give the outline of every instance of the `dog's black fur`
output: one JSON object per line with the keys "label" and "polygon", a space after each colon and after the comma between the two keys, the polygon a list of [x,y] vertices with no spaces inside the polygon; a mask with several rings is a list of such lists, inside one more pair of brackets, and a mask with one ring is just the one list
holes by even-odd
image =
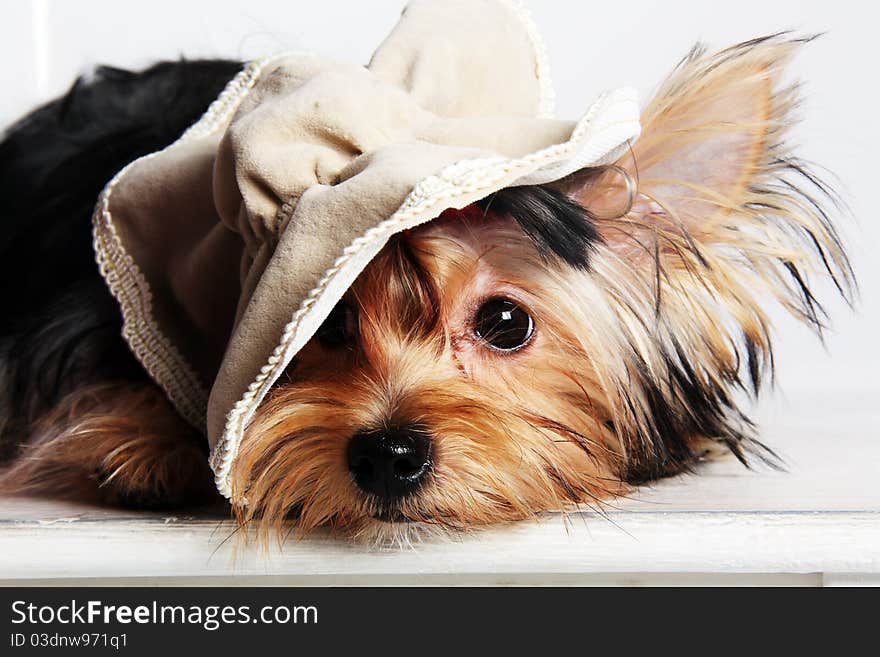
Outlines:
{"label": "dog's black fur", "polygon": [[121,315],[98,272],[91,243],[91,215],[100,191],[119,169],[140,156],[166,147],[194,122],[241,67],[239,62],[219,60],[162,62],[140,73],[105,67],[98,68],[91,80],[78,79],[66,95],[43,106],[9,127],[0,146],[0,196],[3,206],[0,228],[0,397],[0,459],[14,456],[29,424],[51,409],[64,394],[77,386],[117,380],[143,380],[146,376],[121,338]]}

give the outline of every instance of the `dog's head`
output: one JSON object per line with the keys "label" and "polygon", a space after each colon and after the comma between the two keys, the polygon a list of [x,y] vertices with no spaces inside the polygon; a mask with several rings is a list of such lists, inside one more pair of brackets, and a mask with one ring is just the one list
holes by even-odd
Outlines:
{"label": "dog's head", "polygon": [[738,390],[756,391],[771,362],[770,326],[764,308],[772,297],[810,325],[821,329],[824,316],[808,285],[813,274],[829,274],[844,294],[853,282],[845,252],[819,201],[828,197],[826,188],[781,146],[795,98],[792,88],[780,88],[779,71],[798,43],[774,38],[745,43],[710,57],[696,50],[682,63],[644,111],[644,135],[615,166],[583,171],[550,186],[511,188],[393,239],[365,270],[263,404],[247,430],[232,472],[234,498],[248,501],[236,508],[243,522],[254,520],[271,529],[293,515],[303,530],[324,524],[355,532],[383,531],[402,522],[457,528],[522,518],[619,494],[626,485],[677,472],[693,463],[705,446],[720,442],[741,458],[762,451],[736,401]]}

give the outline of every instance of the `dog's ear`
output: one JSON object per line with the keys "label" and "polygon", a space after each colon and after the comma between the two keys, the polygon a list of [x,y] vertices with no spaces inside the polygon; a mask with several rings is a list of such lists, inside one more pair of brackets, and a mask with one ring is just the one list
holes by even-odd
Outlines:
{"label": "dog's ear", "polygon": [[631,274],[653,284],[657,312],[661,312],[662,294],[671,293],[705,308],[706,301],[695,290],[707,291],[718,312],[706,313],[709,326],[718,324],[727,313],[761,349],[770,349],[759,293],[767,290],[794,314],[820,331],[824,321],[823,311],[810,290],[811,273],[827,273],[847,299],[854,279],[845,251],[825,208],[836,204],[831,191],[784,144],[785,131],[795,122],[791,112],[797,103],[797,85],[782,86],[780,78],[786,64],[807,39],[791,39],[776,35],[743,43],[711,56],[696,47],[677,67],[643,111],[643,134],[613,168],[581,172],[564,183],[568,192],[590,211],[607,247],[630,266]]}
{"label": "dog's ear", "polygon": [[[633,199],[632,218],[654,225],[651,217],[669,221],[696,237],[706,234],[726,215],[748,204],[751,189],[761,182],[767,162],[768,150],[778,138],[773,132],[784,126],[776,125],[791,105],[790,89],[776,96],[777,77],[796,45],[791,42],[773,42],[740,44],[709,58],[701,48],[694,48],[658,91],[642,113],[643,133],[627,156],[617,163],[636,179],[639,195]],[[586,185],[576,195],[586,207],[595,207],[601,216],[620,204],[619,182],[609,170],[603,184]],[[606,239],[615,243],[628,240],[606,226]]]}

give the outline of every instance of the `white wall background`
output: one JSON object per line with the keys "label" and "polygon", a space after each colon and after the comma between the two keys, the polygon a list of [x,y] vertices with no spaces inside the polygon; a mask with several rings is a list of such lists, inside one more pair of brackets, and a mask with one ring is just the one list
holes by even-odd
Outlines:
{"label": "white wall background", "polygon": [[[777,359],[781,386],[788,398],[807,394],[821,403],[825,395],[851,395],[874,407],[880,399],[880,378],[874,374],[880,365],[880,228],[875,208],[878,197],[877,162],[880,157],[880,141],[876,117],[880,99],[876,75],[879,48],[876,27],[880,12],[864,0],[740,0],[734,3],[674,0],[632,0],[625,2],[533,0],[528,4],[549,48],[558,98],[558,116],[575,119],[602,88],[634,85],[647,95],[697,39],[720,47],[755,36],[790,28],[805,33],[828,32],[823,38],[809,46],[793,67],[793,74],[806,81],[804,121],[794,134],[803,154],[837,174],[855,219],[843,219],[863,291],[856,314],[829,297],[835,324],[824,349],[811,334],[780,315]],[[396,19],[404,0],[201,0],[184,2],[180,0],[0,0],[0,126],[35,104],[62,92],[76,76],[98,62],[137,68],[158,59],[187,55],[246,58],[290,48],[311,50],[364,63]]]}

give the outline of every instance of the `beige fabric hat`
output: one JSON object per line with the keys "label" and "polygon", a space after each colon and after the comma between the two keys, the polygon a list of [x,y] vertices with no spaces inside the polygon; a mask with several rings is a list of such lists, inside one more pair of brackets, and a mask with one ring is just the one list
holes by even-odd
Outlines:
{"label": "beige fabric hat", "polygon": [[519,6],[500,0],[416,0],[406,8],[397,26],[365,67],[307,54],[283,54],[250,63],[228,86],[200,120],[170,147],[137,160],[121,171],[105,188],[94,217],[94,243],[101,271],[123,311],[124,336],[135,354],[186,420],[207,433],[218,489],[230,496],[228,475],[244,430],[264,396],[355,279],[393,234],[433,219],[447,208],[461,208],[507,186],[546,183],[583,168],[612,163],[640,132],[636,93],[624,89],[601,96],[579,122],[551,119],[553,98],[545,52],[532,23]]}

